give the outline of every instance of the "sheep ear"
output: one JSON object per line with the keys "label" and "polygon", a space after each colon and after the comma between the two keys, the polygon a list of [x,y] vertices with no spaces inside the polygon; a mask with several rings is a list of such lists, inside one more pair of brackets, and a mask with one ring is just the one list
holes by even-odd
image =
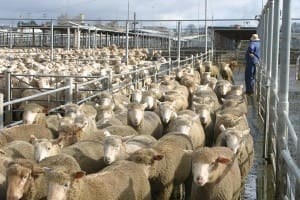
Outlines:
{"label": "sheep ear", "polygon": [[33,144],[36,140],[37,142],[37,139],[32,133],[30,136],[29,143]]}
{"label": "sheep ear", "polygon": [[243,131],[241,131],[242,135],[245,135],[250,134],[250,128],[247,129]]}
{"label": "sheep ear", "polygon": [[222,103],[224,103],[228,101],[224,98],[221,98]]}
{"label": "sheep ear", "polygon": [[164,156],[159,154],[153,156],[153,160],[159,160],[163,159]]}
{"label": "sheep ear", "polygon": [[122,136],[121,139],[122,142],[126,142],[126,141],[136,135],[129,135],[127,136]]}
{"label": "sheep ear", "polygon": [[83,177],[84,175],[85,177],[86,172],[82,171],[76,171],[78,172],[74,172],[72,175],[74,179],[78,179]]}
{"label": "sheep ear", "polygon": [[193,150],[183,150],[185,155],[191,156],[193,154]]}
{"label": "sheep ear", "polygon": [[219,126],[219,130],[222,132],[226,130],[225,126],[222,124]]}
{"label": "sheep ear", "polygon": [[147,108],[148,104],[146,103],[142,104],[143,111],[144,110]]}
{"label": "sheep ear", "polygon": [[111,134],[108,130],[104,130],[104,132],[103,133],[105,137],[111,136]]}
{"label": "sheep ear", "polygon": [[4,150],[2,149],[0,149],[0,154],[6,155],[4,154],[6,154]]}
{"label": "sheep ear", "polygon": [[38,176],[45,173],[45,169],[40,167],[34,166],[31,174],[34,179],[38,178]]}
{"label": "sheep ear", "polygon": [[197,115],[192,118],[193,121],[197,121],[199,118],[199,116]]}
{"label": "sheep ear", "polygon": [[62,137],[57,138],[56,140],[52,141],[53,146],[54,145],[58,145],[61,149],[63,146],[63,139],[65,138]]}
{"label": "sheep ear", "polygon": [[230,162],[231,160],[227,158],[223,157],[218,157],[215,162],[222,163],[222,164],[226,164]]}

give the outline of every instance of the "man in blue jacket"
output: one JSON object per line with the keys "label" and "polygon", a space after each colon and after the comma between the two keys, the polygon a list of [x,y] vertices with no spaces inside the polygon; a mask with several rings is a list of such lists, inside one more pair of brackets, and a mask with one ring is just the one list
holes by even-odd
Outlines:
{"label": "man in blue jacket", "polygon": [[253,94],[254,90],[255,79],[256,67],[259,63],[260,53],[260,40],[257,34],[252,34],[247,51],[246,52],[245,59],[246,59],[245,78],[246,90],[246,94],[249,95]]}

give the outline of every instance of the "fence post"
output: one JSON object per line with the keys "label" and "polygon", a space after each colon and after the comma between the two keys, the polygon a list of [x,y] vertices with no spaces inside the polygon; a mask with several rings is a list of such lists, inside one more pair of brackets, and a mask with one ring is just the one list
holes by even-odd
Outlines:
{"label": "fence post", "polygon": [[282,150],[286,149],[285,143],[282,141],[287,138],[288,134],[287,130],[287,126],[284,115],[284,112],[288,113],[289,111],[288,94],[289,96],[289,74],[290,52],[291,30],[291,11],[290,13],[291,6],[291,2],[292,1],[288,0],[283,1],[282,22],[282,27],[281,29],[282,37],[280,49],[280,79],[278,91],[279,95],[278,113],[277,141],[277,150],[278,154],[277,158],[276,189],[276,199],[283,199],[287,193],[286,182],[287,171],[287,167],[284,163],[282,156],[280,156]]}
{"label": "fence post", "polygon": [[[4,100],[5,98],[7,102],[11,101],[11,72],[9,71],[5,71],[5,83],[6,87],[5,89]],[[12,108],[11,110],[12,106],[10,105],[8,105],[4,110],[6,116],[5,119],[5,123],[8,123],[12,121]]]}
{"label": "fence post", "polygon": [[1,92],[0,94],[0,129],[4,128],[3,127],[4,114],[3,110],[4,96]]}
{"label": "fence post", "polygon": [[177,30],[178,34],[177,43],[178,43],[177,46],[178,44],[177,53],[177,59],[178,63],[176,64],[178,64],[177,68],[181,67],[180,66],[180,58],[181,54],[180,56],[181,46],[181,23],[182,22],[178,21],[178,26]]}
{"label": "fence post", "polygon": [[70,77],[66,80],[68,80],[67,83],[68,86],[70,86],[68,90],[66,90],[66,95],[65,93],[66,97],[66,102],[64,103],[72,103],[73,101],[73,77]]}
{"label": "fence post", "polygon": [[108,82],[107,80],[107,86],[106,86],[108,91],[111,91],[112,87],[112,70],[108,70],[107,73],[108,79],[107,77]]}

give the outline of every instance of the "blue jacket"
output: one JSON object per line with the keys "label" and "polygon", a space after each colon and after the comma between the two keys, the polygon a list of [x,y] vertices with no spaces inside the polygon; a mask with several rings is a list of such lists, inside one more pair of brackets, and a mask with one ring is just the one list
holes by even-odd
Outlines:
{"label": "blue jacket", "polygon": [[[247,63],[250,64],[257,64],[259,62],[260,54],[260,41],[250,41],[248,48],[246,52],[245,58]],[[251,52],[254,56],[252,59],[249,54],[251,54]]]}

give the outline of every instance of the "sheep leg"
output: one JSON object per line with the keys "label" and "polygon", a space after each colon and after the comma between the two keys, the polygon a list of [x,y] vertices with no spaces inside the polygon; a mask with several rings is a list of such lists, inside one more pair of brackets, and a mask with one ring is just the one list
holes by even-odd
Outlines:
{"label": "sheep leg", "polygon": [[158,195],[156,199],[159,200],[169,200],[171,196],[173,189],[174,185],[173,187],[173,184],[170,184],[166,186],[165,187]]}

